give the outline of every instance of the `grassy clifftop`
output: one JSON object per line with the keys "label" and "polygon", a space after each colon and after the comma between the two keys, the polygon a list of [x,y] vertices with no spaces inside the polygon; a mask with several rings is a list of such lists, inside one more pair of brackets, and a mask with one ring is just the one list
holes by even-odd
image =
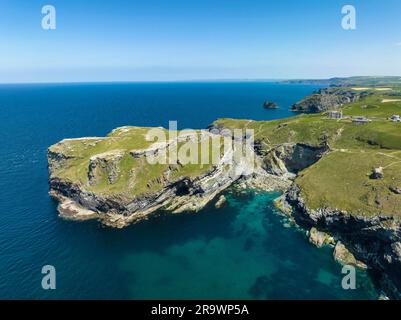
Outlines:
{"label": "grassy clifftop", "polygon": [[[194,178],[211,170],[211,164],[204,164],[200,161],[196,164],[189,163],[182,166],[184,154],[178,153],[178,159],[177,164],[162,163],[152,164],[147,161],[145,154],[155,146],[155,142],[147,140],[146,136],[152,128],[142,127],[122,127],[114,130],[106,137],[94,137],[75,139],[66,139],[54,145],[49,148],[49,166],[51,173],[51,177],[56,177],[65,181],[73,183],[88,191],[105,196],[109,196],[130,198],[134,196],[157,192],[169,183],[173,183],[182,177]],[[200,138],[203,131],[196,131],[194,140],[190,143],[189,147],[200,148]],[[160,128],[166,134],[166,140],[157,140],[157,147],[161,150],[166,150],[166,146],[169,142],[166,129]],[[179,136],[187,137],[185,132],[178,132]],[[212,157],[212,145],[210,143],[209,153]],[[216,145],[221,142],[217,140]],[[213,139],[220,139],[218,136]]]}
{"label": "grassy clifftop", "polygon": [[[279,145],[289,143],[302,144],[329,150],[319,161],[298,173],[296,183],[301,187],[302,195],[310,208],[335,208],[362,215],[382,215],[401,216],[401,123],[389,121],[392,115],[401,115],[401,87],[375,88],[360,87],[352,90],[369,90],[371,94],[357,102],[347,104],[342,107],[343,119],[329,119],[326,114],[301,114],[290,118],[271,121],[262,121],[227,119],[221,119],[214,122],[213,126],[234,129],[254,129],[256,147],[262,157]],[[185,154],[178,154],[178,162],[174,164],[150,164],[144,154],[155,148],[155,143],[145,138],[151,128],[135,127],[123,127],[114,130],[106,137],[98,137],[63,140],[49,148],[49,166],[52,178],[72,183],[82,190],[117,199],[131,199],[135,197],[154,193],[183,178],[195,179],[213,170],[212,161],[206,163],[199,160],[197,164],[185,163]],[[194,134],[187,136],[182,132],[178,132],[181,137],[177,146],[189,140],[193,147],[199,149],[202,137],[211,133],[197,130]],[[383,175],[382,179],[371,179],[373,168],[382,168]],[[157,150],[165,149],[170,142],[167,138],[157,143]],[[354,121],[357,116],[363,116],[369,119],[368,123],[358,124]],[[223,149],[213,150],[211,143],[209,151],[210,156]],[[221,135],[213,137],[220,140],[213,145],[222,145]],[[161,129],[168,137],[167,130]],[[278,160],[273,157],[270,161]]]}
{"label": "grassy clifftop", "polygon": [[[225,119],[217,120],[213,125],[231,128],[251,128],[255,130],[255,139],[259,145],[262,153],[266,153],[272,148],[279,144],[288,142],[308,144],[314,146],[328,146],[330,150],[321,160],[299,173],[296,182],[301,188],[303,196],[307,202],[308,206],[315,209],[321,207],[335,208],[362,215],[376,215],[381,214],[401,217],[401,195],[396,192],[401,189],[401,123],[392,122],[388,119],[395,114],[401,115],[401,98],[396,95],[400,88],[394,87],[385,91],[376,91],[371,95],[357,102],[346,105],[342,108],[345,119],[328,119],[326,114],[300,115],[286,119],[271,121],[260,121]],[[371,179],[372,168],[383,167],[384,179]],[[364,124],[356,124],[350,117],[363,116],[370,118],[371,122]]]}

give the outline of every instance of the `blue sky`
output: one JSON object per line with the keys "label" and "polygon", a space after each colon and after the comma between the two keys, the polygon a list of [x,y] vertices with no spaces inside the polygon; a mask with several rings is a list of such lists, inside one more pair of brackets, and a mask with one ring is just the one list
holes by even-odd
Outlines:
{"label": "blue sky", "polygon": [[[336,76],[369,75],[401,75],[401,0],[361,0],[357,1],[317,0],[127,0],[0,0],[0,82],[134,81],[260,78],[320,78]],[[57,30],[44,31],[41,27],[41,7],[47,4],[55,5],[57,15]],[[357,15],[357,29],[347,31],[341,28],[341,7],[347,4],[355,5]]]}

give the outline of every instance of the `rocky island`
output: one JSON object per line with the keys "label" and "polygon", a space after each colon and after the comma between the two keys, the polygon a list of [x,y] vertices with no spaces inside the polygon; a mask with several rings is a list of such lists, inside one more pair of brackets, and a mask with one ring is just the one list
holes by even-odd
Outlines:
{"label": "rocky island", "polygon": [[274,102],[269,101],[265,101],[263,105],[264,108],[267,109],[278,109],[278,105]]}
{"label": "rocky island", "polygon": [[[388,121],[389,117],[401,110],[401,103],[388,98],[385,91],[364,88],[362,93],[348,94],[346,88],[341,90],[321,89],[320,95],[334,95],[327,108],[341,108],[345,116],[368,116],[375,120],[364,125],[356,125],[345,117],[341,119],[329,119],[321,113],[299,115],[291,118],[269,121],[260,121],[229,119],[218,119],[206,130],[198,130],[194,133],[178,132],[177,139],[152,142],[145,137],[150,128],[136,127],[123,127],[115,129],[106,137],[96,137],[64,140],[48,148],[48,158],[50,178],[50,194],[59,201],[59,212],[65,218],[81,220],[95,218],[110,226],[119,227],[147,218],[161,209],[174,213],[199,210],[211,201],[218,201],[216,207],[222,204],[221,196],[228,187],[235,185],[266,190],[282,190],[281,205],[296,223],[307,231],[312,242],[318,245],[335,244],[334,256],[339,260],[347,259],[360,266],[366,266],[389,297],[401,299],[401,194],[395,190],[401,190],[401,128],[399,123]],[[196,150],[204,139],[216,140],[218,145],[224,142],[224,129],[253,129],[255,143],[251,151],[254,155],[238,161],[228,161],[230,150],[219,150],[220,160],[212,165],[186,163],[183,154],[179,154],[176,164],[150,164],[145,160],[146,156],[161,154],[173,144],[178,145],[189,141]],[[382,176],[378,179],[372,179],[372,171],[376,168],[381,168]],[[306,107],[314,112],[321,112],[325,108]]]}

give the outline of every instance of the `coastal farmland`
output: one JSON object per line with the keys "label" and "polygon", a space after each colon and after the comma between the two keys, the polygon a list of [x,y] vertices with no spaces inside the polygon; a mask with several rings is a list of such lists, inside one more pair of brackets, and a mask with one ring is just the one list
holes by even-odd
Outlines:
{"label": "coastal farmland", "polygon": [[[330,208],[343,210],[358,215],[376,215],[401,216],[401,195],[396,191],[401,190],[401,124],[389,120],[391,116],[401,114],[401,101],[395,101],[397,97],[389,95],[384,95],[382,90],[373,89],[375,93],[357,102],[345,105],[342,109],[345,118],[340,120],[328,119],[323,113],[317,114],[302,114],[291,118],[272,121],[252,121],[229,119],[221,119],[216,121],[214,125],[232,128],[239,127],[251,128],[255,130],[255,141],[259,144],[262,154],[267,154],[271,149],[280,144],[289,142],[306,144],[314,146],[328,146],[329,150],[319,161],[299,173],[295,181],[301,188],[302,194],[310,208]],[[373,121],[360,125],[354,124],[348,117],[365,116]],[[372,179],[371,175],[373,168],[383,168],[383,179]],[[393,90],[398,91],[399,87]]]}

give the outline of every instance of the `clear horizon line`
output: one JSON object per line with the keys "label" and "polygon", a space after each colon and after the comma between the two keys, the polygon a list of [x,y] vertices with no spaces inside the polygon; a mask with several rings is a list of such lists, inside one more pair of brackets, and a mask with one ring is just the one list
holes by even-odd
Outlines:
{"label": "clear horizon line", "polygon": [[[211,78],[212,79],[189,79],[167,80],[102,80],[64,81],[33,81],[25,82],[27,81],[19,82],[0,82],[0,85],[23,84],[70,84],[109,83],[163,83],[186,82],[216,82],[233,81],[231,82],[240,81],[259,81],[272,82],[276,81],[297,80],[310,80],[306,78],[305,79],[297,78],[219,78],[215,79]],[[327,78],[315,79],[318,80],[324,80]]]}
{"label": "clear horizon line", "polygon": [[298,80],[302,81],[325,80],[329,80],[335,78],[367,77],[401,77],[401,76],[386,76],[372,75],[370,76],[341,76],[319,77],[296,77],[274,78],[219,78],[201,79],[197,79],[155,80],[103,80],[63,81],[27,81],[17,82],[19,81],[11,82],[0,82],[0,85],[17,85],[40,84],[99,84],[128,83],[171,83],[194,82],[239,82],[243,81],[256,82],[270,82],[293,81]]}
{"label": "clear horizon line", "polygon": [[188,79],[166,80],[101,80],[65,81],[33,81],[25,82],[27,81],[19,82],[0,82],[0,85],[11,85],[44,84],[89,84],[102,83],[106,84],[119,83],[168,83],[191,82],[238,82],[242,81],[257,82],[275,82],[297,80],[328,80],[334,77],[324,78],[326,77],[320,78],[316,77],[314,78],[221,78],[199,79]]}

